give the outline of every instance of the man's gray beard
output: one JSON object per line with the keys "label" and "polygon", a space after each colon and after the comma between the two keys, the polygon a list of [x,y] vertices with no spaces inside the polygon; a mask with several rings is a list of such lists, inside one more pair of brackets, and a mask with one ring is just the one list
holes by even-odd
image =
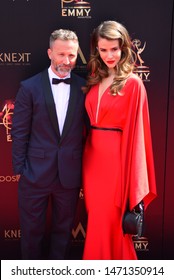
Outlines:
{"label": "man's gray beard", "polygon": [[59,74],[62,76],[62,75],[67,76],[71,71],[71,67],[70,67],[66,69],[65,68],[64,66],[59,65],[55,67],[55,69],[58,73]]}

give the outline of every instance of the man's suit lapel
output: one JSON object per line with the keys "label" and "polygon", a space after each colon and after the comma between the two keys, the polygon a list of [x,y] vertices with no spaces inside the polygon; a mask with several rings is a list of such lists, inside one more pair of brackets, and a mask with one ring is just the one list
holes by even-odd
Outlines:
{"label": "man's suit lapel", "polygon": [[62,134],[60,141],[61,142],[66,135],[71,125],[73,119],[73,115],[75,110],[78,99],[78,90],[76,84],[76,78],[77,77],[73,76],[73,73],[71,74],[72,78],[72,82],[70,86],[70,97],[67,112],[63,129]]}
{"label": "man's suit lapel", "polygon": [[48,75],[48,70],[46,70],[42,72],[42,82],[44,95],[50,118],[56,133],[59,139],[60,139],[60,135],[58,122],[57,118],[55,105],[53,97],[52,92]]}

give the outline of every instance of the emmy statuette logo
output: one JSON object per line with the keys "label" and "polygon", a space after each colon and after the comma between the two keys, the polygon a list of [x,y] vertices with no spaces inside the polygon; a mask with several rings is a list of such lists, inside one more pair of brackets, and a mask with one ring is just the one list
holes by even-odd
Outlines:
{"label": "emmy statuette logo", "polygon": [[91,18],[91,14],[90,16],[91,11],[91,7],[89,1],[77,0],[61,0],[61,16],[64,17],[69,17],[86,18]]}
{"label": "emmy statuette logo", "polygon": [[134,39],[132,42],[134,49],[136,53],[136,68],[134,72],[134,73],[138,75],[143,81],[148,82],[150,81],[149,76],[150,76],[150,72],[149,67],[144,64],[145,63],[142,57],[142,53],[143,53],[146,47],[146,42],[142,45],[141,41],[138,39]]}
{"label": "emmy statuette logo", "polygon": [[12,141],[11,139],[11,135],[10,133],[12,125],[12,118],[14,107],[14,102],[12,100],[8,100],[7,102],[6,100],[6,104],[2,107],[4,108],[0,111],[0,126],[1,124],[4,128],[5,127],[6,134],[7,138],[7,142],[11,142]]}

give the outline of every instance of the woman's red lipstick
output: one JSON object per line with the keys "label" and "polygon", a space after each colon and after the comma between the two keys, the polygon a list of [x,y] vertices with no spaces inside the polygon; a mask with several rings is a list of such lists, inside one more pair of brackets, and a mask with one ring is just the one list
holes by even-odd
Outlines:
{"label": "woman's red lipstick", "polygon": [[110,61],[107,61],[108,64],[112,64],[116,61],[114,60]]}

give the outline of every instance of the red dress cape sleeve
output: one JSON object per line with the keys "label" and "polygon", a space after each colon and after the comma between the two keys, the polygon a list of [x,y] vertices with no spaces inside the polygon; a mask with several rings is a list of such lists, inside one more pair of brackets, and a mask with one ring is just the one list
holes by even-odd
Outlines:
{"label": "red dress cape sleeve", "polygon": [[143,200],[144,202],[145,210],[149,203],[157,196],[156,189],[156,185],[154,164],[152,147],[152,143],[150,127],[149,113],[147,96],[145,88],[143,83],[140,78],[136,79],[135,85],[131,86],[130,87],[131,92],[127,93],[130,95],[127,116],[125,126],[123,129],[122,145],[121,149],[122,157],[122,180],[121,187],[117,196],[116,201],[116,205],[121,208],[123,213],[129,204],[129,209],[133,209],[139,202]]}

